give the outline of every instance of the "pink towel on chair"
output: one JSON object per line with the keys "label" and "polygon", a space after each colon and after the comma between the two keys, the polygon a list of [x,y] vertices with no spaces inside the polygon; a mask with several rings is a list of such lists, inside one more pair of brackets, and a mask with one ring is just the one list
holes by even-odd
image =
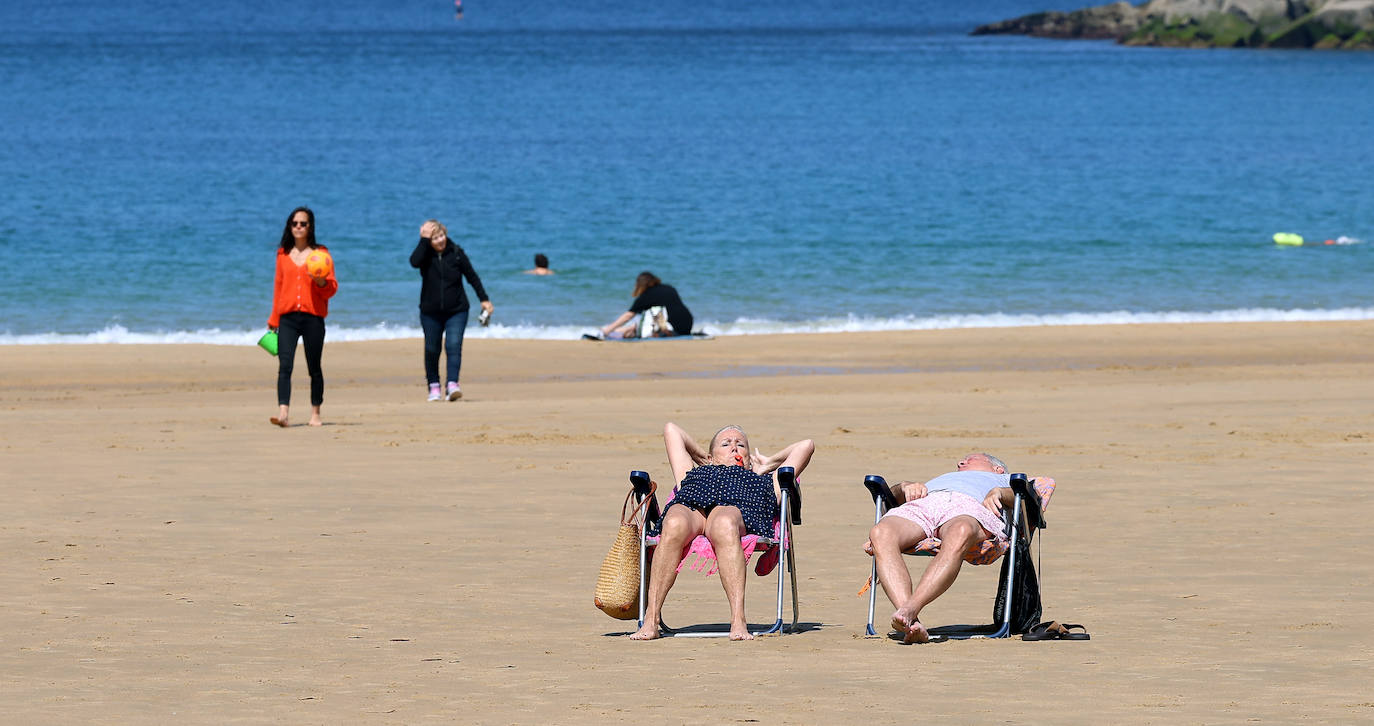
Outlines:
{"label": "pink towel on chair", "polygon": [[[676,571],[681,572],[684,567],[699,572],[706,568],[705,574],[709,576],[715,574],[718,570],[718,565],[713,547],[708,539],[704,536],[698,536],[693,540]],[[759,537],[755,535],[747,535],[740,541],[747,562],[755,551]]]}
{"label": "pink towel on chair", "polygon": [[[677,568],[679,574],[684,567],[699,572],[706,568],[705,575],[710,577],[719,570],[714,548],[708,538],[703,535],[695,538],[689,546]],[[753,553],[762,547],[764,552],[755,569],[757,575],[767,575],[777,566],[780,547],[760,544],[760,535],[749,534],[741,538],[741,547],[747,563]],[[782,529],[781,522],[775,522],[775,540],[780,539],[779,535]]]}
{"label": "pink towel on chair", "polygon": [[[677,568],[679,574],[684,567],[699,572],[706,568],[705,576],[710,576],[718,572],[718,563],[712,544],[706,536],[700,534],[691,542]],[[780,547],[764,545],[764,553],[754,569],[759,576],[770,574],[778,563]],[[759,546],[760,535],[749,534],[741,538],[741,547],[747,563]],[[785,533],[780,520],[775,520],[773,541],[785,541]],[[679,489],[675,486],[664,505],[672,501]]]}

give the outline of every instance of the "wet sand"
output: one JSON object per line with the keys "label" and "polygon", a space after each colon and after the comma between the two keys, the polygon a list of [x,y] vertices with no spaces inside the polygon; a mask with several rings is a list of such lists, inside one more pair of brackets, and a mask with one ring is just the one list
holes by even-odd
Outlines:
{"label": "wet sand", "polygon": [[[0,708],[15,723],[897,723],[1348,723],[1374,719],[1371,677],[1374,550],[1362,533],[1374,506],[1374,323],[1154,325],[747,337],[634,344],[469,340],[465,346],[462,401],[426,403],[418,341],[326,343],[324,427],[273,427],[275,361],[250,345],[8,346],[0,349],[0,478],[6,503],[0,534]],[[704,638],[630,643],[631,623],[612,620],[591,605],[595,574],[613,536],[630,469],[668,473],[659,433],[669,419],[699,436],[738,422],[764,451],[809,436],[818,451],[804,479],[804,523],[796,531],[803,633],[739,644]],[[1046,618],[1086,625],[1091,642],[960,641],[914,646],[864,634],[868,559],[860,550],[873,514],[861,477],[929,479],[971,450],[992,451],[1017,470],[1058,479],[1038,551]],[[922,614],[927,626],[990,622],[997,567],[966,568],[953,589]],[[722,622],[727,613],[717,578],[682,574],[664,612],[671,625]],[[771,621],[774,580],[749,578],[750,622]],[[308,420],[308,380],[298,364],[293,422]],[[880,597],[878,623],[892,611]]]}

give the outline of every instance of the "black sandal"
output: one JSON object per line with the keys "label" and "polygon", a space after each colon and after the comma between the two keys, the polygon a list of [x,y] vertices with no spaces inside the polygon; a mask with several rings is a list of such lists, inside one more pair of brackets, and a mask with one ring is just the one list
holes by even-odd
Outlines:
{"label": "black sandal", "polygon": [[1022,640],[1029,641],[1056,640],[1060,638],[1060,634],[1063,628],[1057,621],[1049,621],[1036,624],[1029,629],[1026,633],[1022,635]]}
{"label": "black sandal", "polygon": [[[1084,626],[1080,624],[1065,623],[1060,625],[1063,629],[1060,635],[1060,639],[1067,640],[1090,640],[1091,636],[1086,630]],[[1083,632],[1069,632],[1076,629]]]}
{"label": "black sandal", "polygon": [[[1050,621],[1037,624],[1021,637],[1023,641],[1062,640],[1090,640],[1091,636],[1086,631],[1085,627],[1080,624],[1062,624],[1057,621]],[[1073,628],[1084,632],[1070,632]]]}

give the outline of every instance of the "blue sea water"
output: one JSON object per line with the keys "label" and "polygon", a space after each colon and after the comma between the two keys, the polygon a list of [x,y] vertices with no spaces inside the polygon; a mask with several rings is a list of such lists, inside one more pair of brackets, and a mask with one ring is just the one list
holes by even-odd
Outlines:
{"label": "blue sea water", "polygon": [[[1374,53],[1123,48],[1112,43],[968,36],[975,25],[1048,8],[1042,0],[789,2],[468,0],[461,20],[444,0],[198,3],[10,0],[0,8],[0,342],[252,342],[269,315],[274,249],[289,210],[302,203],[317,211],[319,239],[333,250],[341,289],[330,306],[330,340],[418,336],[418,276],[407,264],[422,220],[438,217],[471,256],[497,308],[491,328],[471,328],[474,337],[576,338],[627,309],[634,275],[647,268],[678,288],[704,330],[718,334],[1171,321],[1374,319],[1374,242],[1285,248],[1269,241],[1274,232],[1374,240]],[[542,279],[523,274],[539,251],[560,274]]]}

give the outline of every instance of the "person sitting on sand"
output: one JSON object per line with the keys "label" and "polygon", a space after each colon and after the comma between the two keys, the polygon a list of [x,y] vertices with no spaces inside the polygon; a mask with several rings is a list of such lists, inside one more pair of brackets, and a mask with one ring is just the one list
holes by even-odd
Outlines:
{"label": "person sitting on sand", "polygon": [[[929,639],[928,631],[919,621],[920,610],[946,591],[960,572],[964,553],[970,545],[992,538],[1006,541],[1002,511],[1014,504],[1014,497],[1006,467],[998,458],[985,453],[972,453],[958,462],[955,471],[937,477],[925,483],[902,481],[892,492],[902,504],[890,510],[872,528],[863,549],[877,559],[878,577],[888,598],[897,609],[891,616],[892,627],[903,635],[904,642],[926,643]],[[941,539],[940,551],[926,569],[914,589],[902,554],[930,536]]]}
{"label": "person sitting on sand", "polygon": [[544,254],[540,253],[534,255],[534,268],[524,271],[524,274],[529,274],[543,276],[556,274],[549,266],[548,258]]}
{"label": "person sitting on sand", "polygon": [[644,271],[637,276],[633,292],[634,300],[628,310],[611,323],[601,328],[602,335],[607,338],[628,338],[640,335],[636,326],[630,322],[637,314],[649,314],[652,308],[661,308],[666,320],[668,329],[660,329],[652,334],[656,337],[666,337],[676,335],[690,335],[694,320],[690,311],[684,304],[675,288],[662,282],[652,272]]}
{"label": "person sitting on sand", "polygon": [[658,556],[653,559],[643,626],[629,637],[642,641],[660,637],[660,612],[668,592],[674,584],[681,555],[696,537],[704,534],[712,543],[731,614],[730,640],[751,640],[743,610],[747,563],[740,541],[747,534],[772,536],[774,523],[779,514],[779,491],[769,474],[781,466],[791,466],[799,476],[814,453],[814,444],[809,438],[792,444],[767,457],[750,450],[747,436],[739,426],[729,425],[716,432],[705,450],[677,425],[669,421],[664,428],[664,441],[674,479],[681,486],[656,523],[650,523],[649,532],[659,534]]}

